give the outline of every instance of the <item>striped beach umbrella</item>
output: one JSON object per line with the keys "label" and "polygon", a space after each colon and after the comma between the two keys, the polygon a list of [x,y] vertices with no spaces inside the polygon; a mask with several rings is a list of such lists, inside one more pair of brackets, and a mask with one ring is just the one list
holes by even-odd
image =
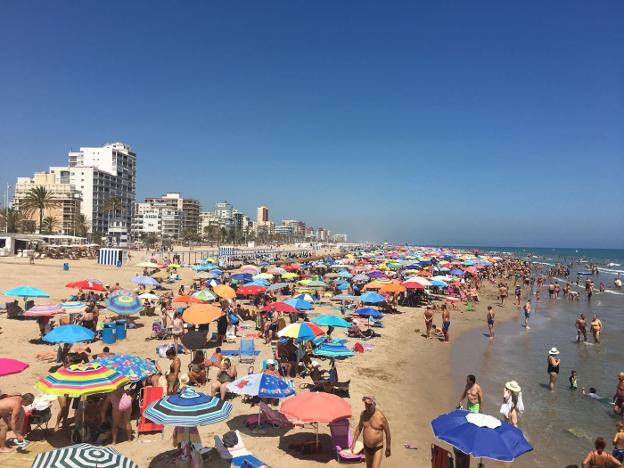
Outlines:
{"label": "striped beach umbrella", "polygon": [[86,308],[86,304],[82,302],[78,301],[67,301],[69,302],[64,302],[59,304],[59,306],[63,308],[66,312],[70,313],[74,313],[81,312]]}
{"label": "striped beach umbrella", "polygon": [[137,464],[123,455],[114,448],[97,446],[84,443],[62,448],[55,450],[38,454],[33,461],[32,468],[91,468],[140,468]]}
{"label": "striped beach umbrella", "polygon": [[112,294],[106,299],[105,304],[106,308],[120,315],[131,315],[139,312],[144,309],[141,301],[135,293],[129,290],[120,290]]}
{"label": "striped beach umbrella", "polygon": [[192,297],[194,297],[203,302],[205,302],[212,301],[216,299],[216,295],[207,290],[202,290],[193,294]]}
{"label": "striped beach umbrella", "polygon": [[67,395],[74,397],[99,393],[109,393],[126,384],[130,381],[119,372],[104,366],[97,362],[91,362],[86,364],[78,364],[72,365],[66,368],[62,368],[42,379],[35,384],[35,388],[42,393],[59,396]]}
{"label": "striped beach umbrella", "polygon": [[354,355],[354,352],[341,343],[333,343],[325,342],[313,350],[313,355],[321,357],[333,358],[334,359],[342,359],[350,357]]}
{"label": "striped beach umbrella", "polygon": [[52,316],[58,313],[63,313],[64,309],[58,305],[38,305],[26,310],[23,314],[23,316],[28,317],[47,317]]}
{"label": "striped beach umbrella", "polygon": [[122,354],[116,354],[109,356],[95,359],[94,362],[100,363],[103,366],[115,370],[123,375],[131,382],[137,382],[157,373],[158,371],[155,365],[152,361],[135,356]]}
{"label": "striped beach umbrella", "polygon": [[296,339],[301,340],[311,340],[317,337],[325,334],[325,332],[317,325],[311,322],[304,322],[300,323],[296,323],[290,324],[278,332],[278,337],[287,337]]}
{"label": "striped beach umbrella", "polygon": [[181,393],[173,395],[167,396],[149,405],[144,412],[144,416],[155,423],[174,426],[187,427],[193,427],[201,425],[207,425],[219,422],[227,419],[231,412],[232,408],[231,403],[196,391],[189,387],[185,387]]}
{"label": "striped beach umbrella", "polygon": [[261,398],[285,398],[295,394],[295,390],[291,386],[288,381],[280,377],[274,375],[263,373],[246,375],[228,384],[227,387],[230,392],[242,395],[257,396]]}

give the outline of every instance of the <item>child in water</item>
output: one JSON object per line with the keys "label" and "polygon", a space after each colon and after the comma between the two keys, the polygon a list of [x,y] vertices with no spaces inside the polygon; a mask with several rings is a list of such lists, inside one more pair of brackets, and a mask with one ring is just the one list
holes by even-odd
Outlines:
{"label": "child in water", "polygon": [[575,390],[578,388],[577,381],[577,374],[575,370],[572,370],[569,379],[570,384],[570,388],[571,390]]}

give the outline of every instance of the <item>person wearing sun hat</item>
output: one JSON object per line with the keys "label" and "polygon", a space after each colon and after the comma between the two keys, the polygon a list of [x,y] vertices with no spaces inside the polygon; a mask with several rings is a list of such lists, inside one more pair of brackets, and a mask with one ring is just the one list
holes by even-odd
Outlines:
{"label": "person wearing sun hat", "polygon": [[521,386],[514,380],[505,383],[503,398],[503,403],[500,409],[500,413],[504,416],[506,421],[517,427],[519,414],[524,411],[524,407],[522,399]]}
{"label": "person wearing sun hat", "polygon": [[558,376],[560,365],[560,360],[558,356],[560,353],[556,347],[552,347],[549,351],[549,354],[547,360],[548,368],[547,366],[547,371],[549,375],[549,387],[550,391],[554,391],[556,382]]}

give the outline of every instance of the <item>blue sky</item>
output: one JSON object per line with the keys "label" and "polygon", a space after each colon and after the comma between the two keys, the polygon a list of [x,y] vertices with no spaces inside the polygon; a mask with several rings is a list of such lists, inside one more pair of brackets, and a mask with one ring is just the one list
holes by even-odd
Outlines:
{"label": "blue sky", "polygon": [[120,140],[131,144],[139,156],[138,197],[152,196],[173,190],[200,199],[206,206],[225,198],[253,216],[257,205],[269,205],[272,219],[298,218],[359,239],[459,244],[597,247],[624,247],[624,217],[622,179],[624,164],[624,7],[623,1],[437,2],[291,1],[173,2],[27,2],[0,2],[0,185],[14,184],[15,177],[64,163],[68,150]]}

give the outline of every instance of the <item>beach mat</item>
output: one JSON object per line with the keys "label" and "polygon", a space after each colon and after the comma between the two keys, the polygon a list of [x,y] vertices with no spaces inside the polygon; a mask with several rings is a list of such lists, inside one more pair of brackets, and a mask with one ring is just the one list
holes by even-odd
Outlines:
{"label": "beach mat", "polygon": [[[238,356],[240,352],[239,350],[222,350],[222,353],[220,353],[224,356]],[[258,356],[260,353],[259,349],[254,351],[254,356]]]}

